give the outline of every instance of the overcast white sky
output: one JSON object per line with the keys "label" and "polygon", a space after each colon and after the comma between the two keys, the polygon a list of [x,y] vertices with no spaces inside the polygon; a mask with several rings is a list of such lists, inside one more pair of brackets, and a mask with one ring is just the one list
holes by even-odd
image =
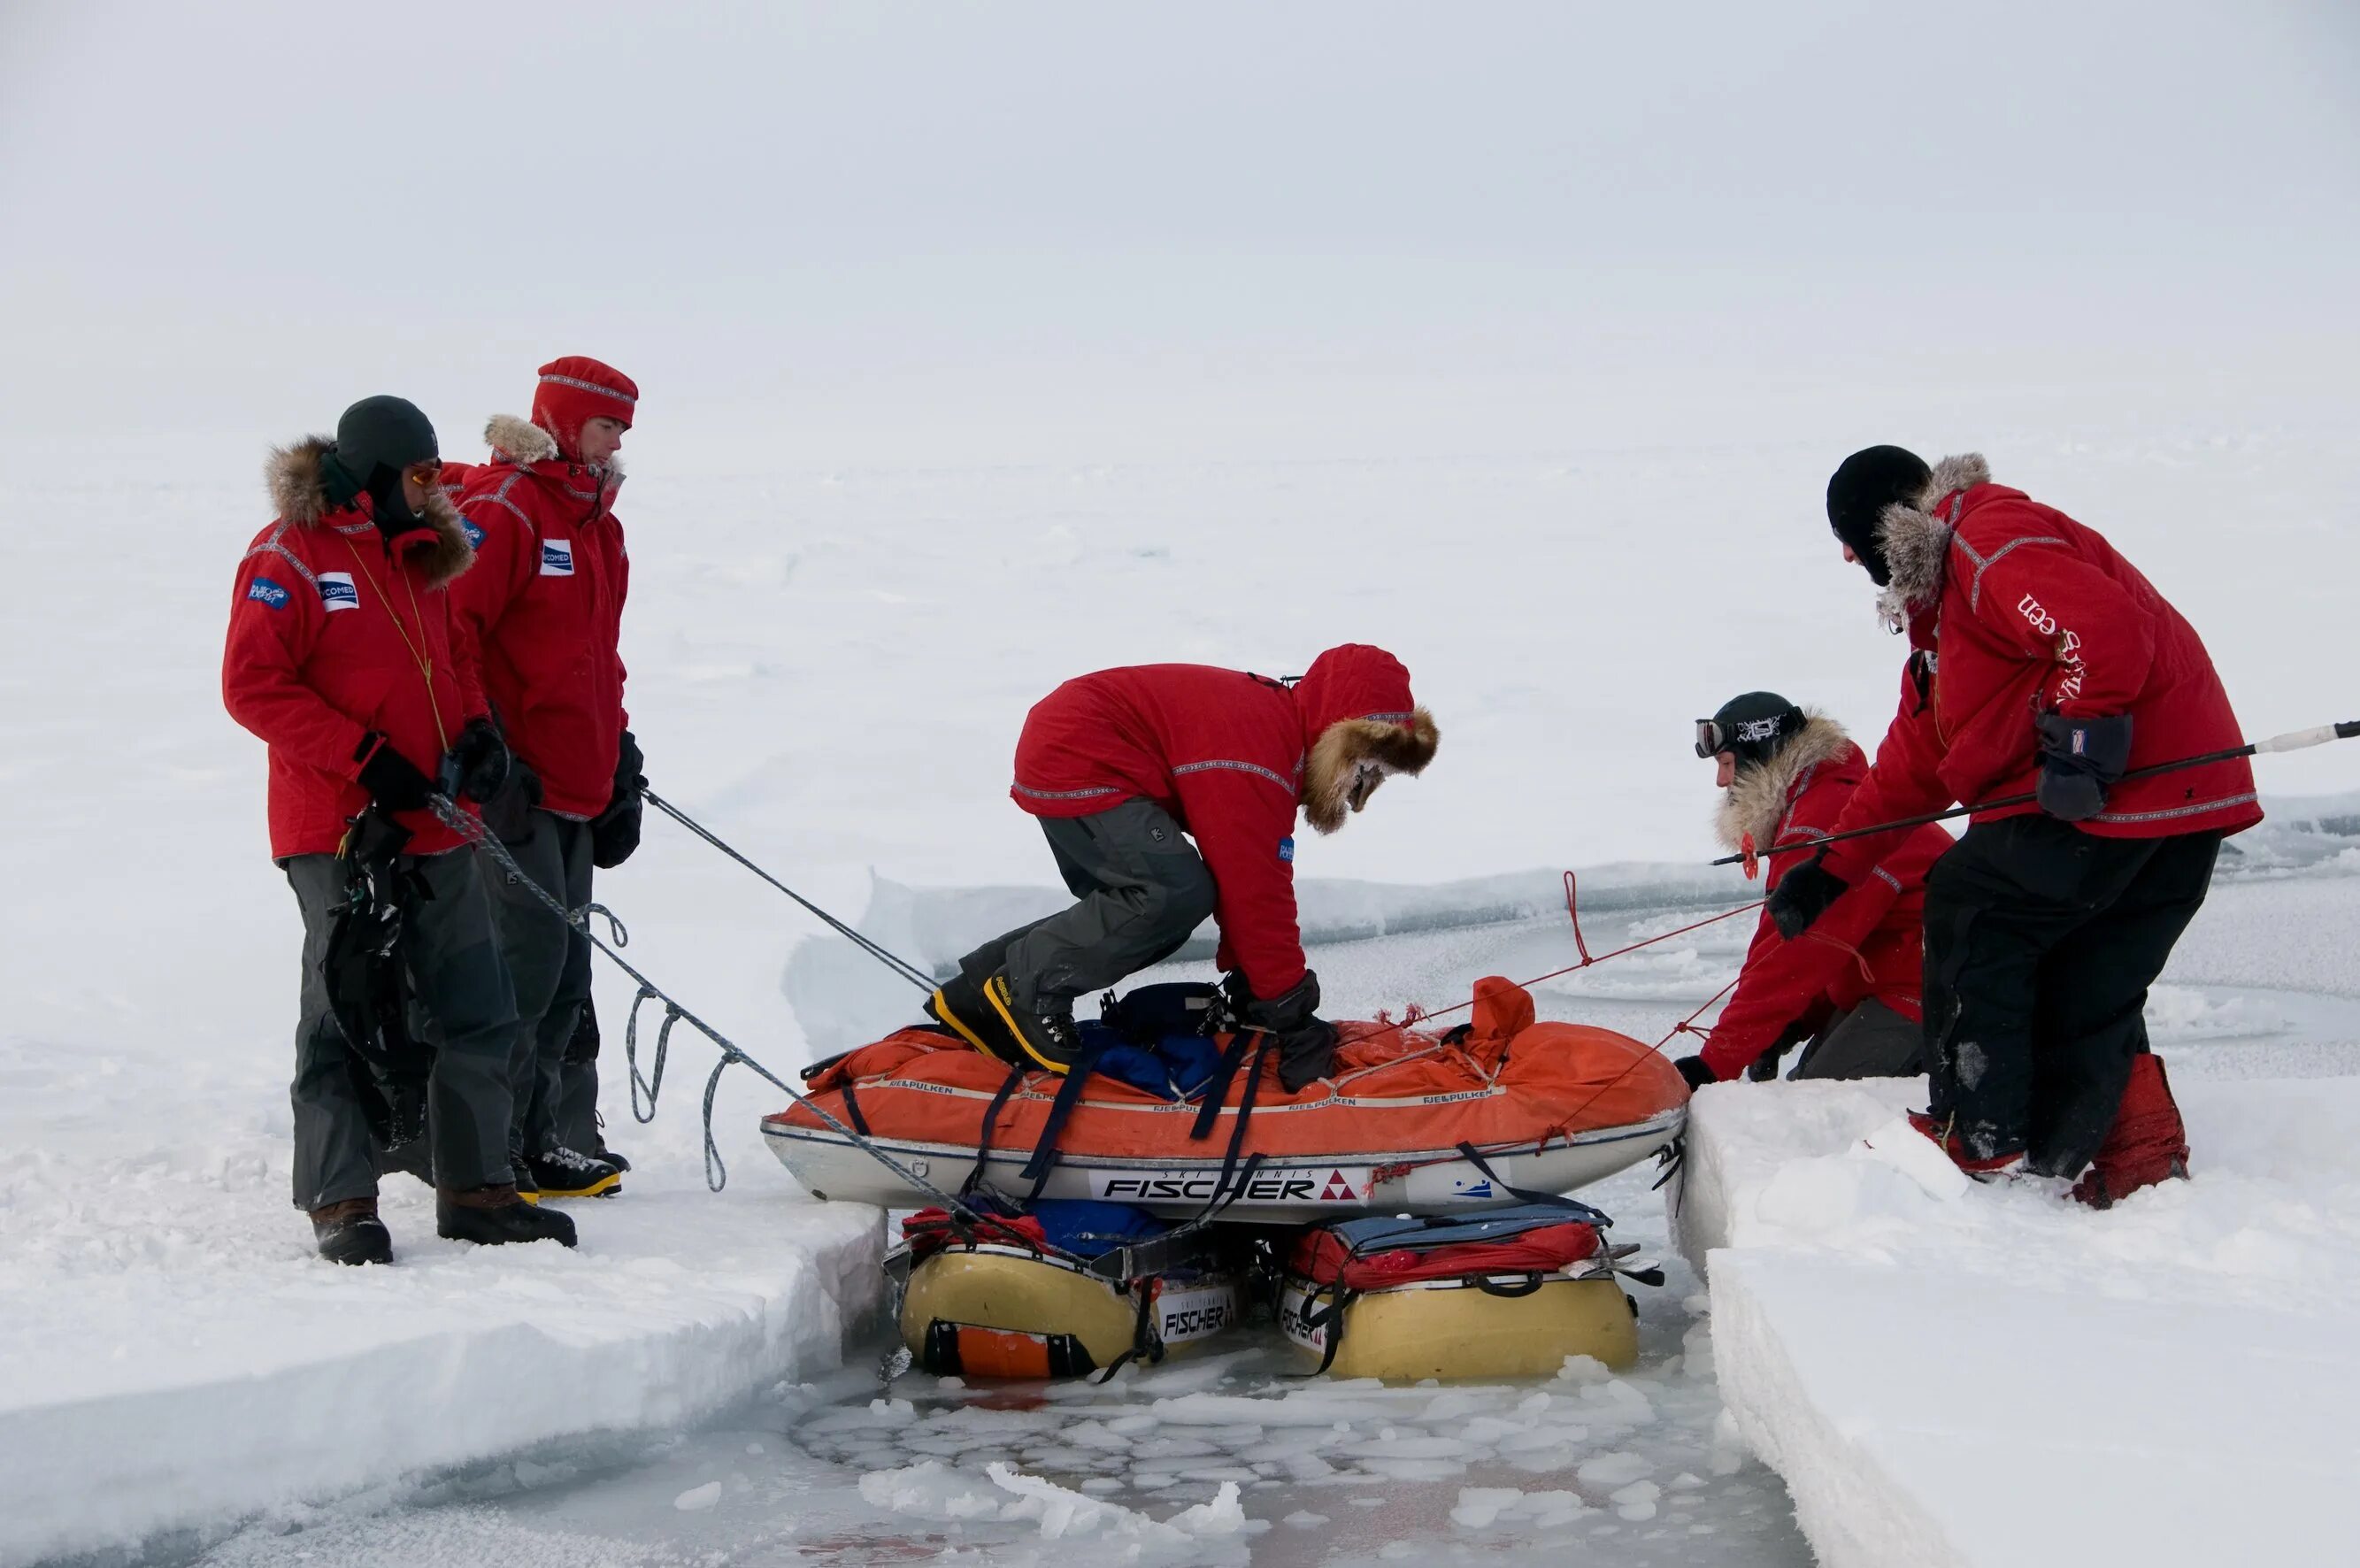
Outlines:
{"label": "overcast white sky", "polygon": [[2360,8],[2344,0],[2051,0],[2030,4],[1317,5],[114,5],[0,2],[0,423],[15,435],[173,428],[264,440],[322,425],[355,396],[398,389],[453,423],[524,401],[530,366],[554,352],[592,351],[628,368],[659,407],[720,427],[787,418],[792,462],[954,452],[958,431],[1023,452],[1098,442],[1145,452],[1142,426],[1194,424],[1209,451],[1276,421],[1298,449],[1368,450],[1413,427],[1464,446],[1619,409],[1633,439],[1740,438],[1755,412],[1849,386],[2170,379],[2300,387],[2347,381],[2360,341]]}

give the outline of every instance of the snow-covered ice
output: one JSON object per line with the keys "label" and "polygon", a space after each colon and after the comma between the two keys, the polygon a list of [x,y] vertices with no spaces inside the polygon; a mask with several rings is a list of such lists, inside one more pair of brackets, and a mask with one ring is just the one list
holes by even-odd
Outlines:
{"label": "snow-covered ice", "polygon": [[2169,1057],[2189,1128],[2195,1180],[2142,1192],[2099,1214],[2044,1192],[1933,1181],[1863,1146],[1863,1138],[1897,1142],[1891,1118],[1923,1094],[1909,1083],[1717,1086],[1694,1102],[1678,1229],[1692,1258],[1709,1263],[1719,1385],[1745,1442],[1787,1480],[1802,1526],[1826,1568],[2034,1568],[2120,1562],[2155,1565],[2330,1561],[2348,1528],[2345,1488],[2360,1460],[2360,1080],[2211,1080],[2201,1046]]}

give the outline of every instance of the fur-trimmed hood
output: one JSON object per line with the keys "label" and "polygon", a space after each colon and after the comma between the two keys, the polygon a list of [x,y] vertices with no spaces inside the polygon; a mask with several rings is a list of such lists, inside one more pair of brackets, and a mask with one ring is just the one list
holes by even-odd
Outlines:
{"label": "fur-trimmed hood", "polygon": [[[266,481],[279,519],[306,529],[324,526],[341,511],[330,505],[321,461],[335,445],[330,437],[313,435],[273,451],[266,465]],[[473,563],[474,552],[465,537],[458,513],[449,497],[438,487],[430,489],[422,509],[432,536],[430,542],[415,553],[430,586],[442,586],[464,572]],[[359,503],[342,510],[365,515]]]}
{"label": "fur-trimmed hood", "polygon": [[1430,713],[1415,703],[1408,670],[1390,652],[1371,645],[1345,644],[1322,651],[1291,688],[1303,726],[1305,751],[1299,797],[1306,820],[1319,833],[1332,833],[1364,805],[1384,777],[1396,773],[1417,774],[1433,759],[1439,736]]}
{"label": "fur-trimmed hood", "polygon": [[486,423],[485,439],[497,456],[524,467],[559,457],[560,446],[554,435],[526,419],[506,415],[495,415]]}
{"label": "fur-trimmed hood", "polygon": [[[1429,712],[1422,706],[1413,709],[1406,723],[1387,718],[1367,717],[1338,720],[1323,730],[1306,756],[1302,799],[1306,820],[1321,834],[1337,832],[1351,813],[1360,811],[1383,778],[1395,774],[1418,775],[1431,761],[1438,746],[1438,730]],[[1375,779],[1364,781],[1360,778],[1363,763],[1380,769]]]}
{"label": "fur-trimmed hood", "polygon": [[1733,784],[1725,791],[1715,813],[1714,829],[1717,840],[1732,852],[1743,850],[1749,836],[1757,850],[1767,851],[1789,804],[1789,790],[1807,770],[1839,759],[1855,749],[1846,731],[1835,719],[1808,709],[1806,725],[1774,757],[1765,764],[1739,766]]}
{"label": "fur-trimmed hood", "polygon": [[1988,463],[1979,452],[1947,456],[1933,466],[1930,479],[1914,505],[1896,503],[1885,506],[1879,526],[1879,539],[1884,548],[1890,581],[1878,600],[1879,614],[1895,628],[1906,627],[1912,610],[1930,608],[1939,597],[1952,525],[1932,514],[1945,495],[1992,482]]}

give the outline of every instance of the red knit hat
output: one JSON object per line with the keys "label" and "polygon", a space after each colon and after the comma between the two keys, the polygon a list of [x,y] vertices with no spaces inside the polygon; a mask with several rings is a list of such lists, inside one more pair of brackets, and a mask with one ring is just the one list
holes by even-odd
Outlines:
{"label": "red knit hat", "polygon": [[588,356],[568,355],[541,365],[531,411],[532,421],[555,438],[562,452],[571,458],[578,452],[580,430],[585,421],[595,417],[615,418],[628,428],[632,424],[639,390],[634,381],[610,366]]}

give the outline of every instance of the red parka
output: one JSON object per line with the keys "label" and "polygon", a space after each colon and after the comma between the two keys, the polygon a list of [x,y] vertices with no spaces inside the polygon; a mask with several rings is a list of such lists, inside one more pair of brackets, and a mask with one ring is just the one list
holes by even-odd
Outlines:
{"label": "red parka", "polygon": [[[272,857],[336,852],[349,822],[370,800],[356,778],[366,735],[373,730],[429,778],[466,721],[486,712],[484,697],[464,662],[453,657],[448,584],[467,569],[471,555],[457,516],[442,495],[429,495],[426,524],[387,541],[372,519],[368,496],[342,510],[330,509],[319,463],[331,442],[316,436],[275,454],[268,474],[279,517],[257,535],[239,565],[223,663],[224,703],[233,718],[268,744],[268,822]],[[396,816],[412,833],[410,853],[435,854],[458,846],[460,839],[429,811]]]}
{"label": "red parka", "polygon": [[618,634],[629,572],[623,531],[611,508],[620,476],[565,461],[550,433],[522,419],[502,416],[489,422],[492,461],[480,466],[446,465],[444,485],[460,485],[458,508],[477,563],[451,591],[463,659],[484,690],[513,752],[541,779],[544,808],[579,820],[595,816],[610,800],[626,714]]}
{"label": "red parka", "polygon": [[[1760,919],[1734,994],[1722,1010],[1700,1055],[1720,1080],[1736,1079],[1796,1023],[1816,1029],[1872,996],[1913,1022],[1922,1018],[1922,930],[1925,879],[1933,863],[1954,842],[1941,828],[1928,824],[1912,832],[1868,875],[1855,881],[1800,938],[1783,940],[1765,909]],[[1866,757],[1832,720],[1816,716],[1771,762],[1743,770],[1724,803],[1720,824],[1731,849],[1742,848],[1747,837],[1765,855],[1774,845],[1829,833],[1870,769]],[[1769,855],[1766,890],[1774,890],[1805,855]]]}
{"label": "red parka", "polygon": [[[2100,534],[2015,490],[1993,484],[1979,455],[1939,463],[1921,508],[1889,507],[1882,528],[1892,581],[1884,603],[1888,618],[1907,626],[1914,651],[1904,673],[1899,712],[1879,749],[1874,767],[1835,824],[1840,832],[2034,789],[2038,770],[2035,713],[2052,709],[2075,718],[2128,713],[2132,720],[2131,769],[2239,746],[2243,736],[2222,682],[2196,631]],[[2114,784],[2101,814],[2077,825],[2098,837],[2158,837],[2204,831],[2238,832],[2262,820],[2249,763],[2239,759]],[[1900,836],[1887,833],[1832,846],[1824,868],[1854,885],[1891,851]],[[2038,811],[2030,802],[1974,815],[1977,822]]]}
{"label": "red parka", "polygon": [[1293,687],[1273,679],[1205,666],[1165,664],[1109,670],[1068,681],[1031,710],[1019,740],[1011,796],[1036,817],[1076,817],[1109,810],[1131,798],[1149,799],[1171,813],[1194,838],[1216,882],[1221,967],[1241,967],[1255,996],[1273,999],[1295,985],[1306,973],[1293,886],[1294,826],[1299,804],[1323,832],[1340,825],[1358,764],[1373,759],[1390,771],[1419,772],[1436,749],[1433,721],[1413,701],[1407,670],[1382,648],[1349,644],[1322,653]]}

